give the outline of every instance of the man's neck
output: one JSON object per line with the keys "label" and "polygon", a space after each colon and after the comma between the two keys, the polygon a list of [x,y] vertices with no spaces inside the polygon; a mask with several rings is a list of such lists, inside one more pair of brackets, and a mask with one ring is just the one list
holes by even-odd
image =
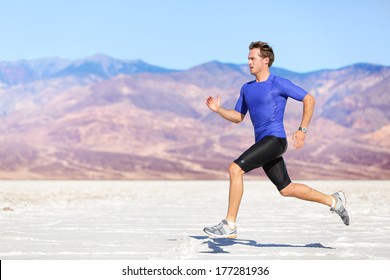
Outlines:
{"label": "man's neck", "polygon": [[267,80],[270,75],[270,72],[268,68],[267,70],[265,70],[261,72],[256,75],[256,82],[263,82]]}

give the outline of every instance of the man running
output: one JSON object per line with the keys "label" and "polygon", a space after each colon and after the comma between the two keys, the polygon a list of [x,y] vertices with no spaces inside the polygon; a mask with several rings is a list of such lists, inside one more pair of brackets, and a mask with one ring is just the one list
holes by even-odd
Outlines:
{"label": "man running", "polygon": [[236,220],[243,192],[243,175],[256,168],[262,167],[268,177],[276,186],[282,196],[289,197],[294,197],[323,204],[329,206],[331,211],[336,212],[341,218],[345,225],[350,225],[350,216],[346,206],[346,198],[343,192],[336,192],[331,195],[324,194],[306,185],[292,182],[289,177],[282,155],[287,150],[287,142],[283,119],[288,96],[303,103],[303,116],[298,129],[293,136],[295,149],[300,149],[304,146],[305,137],[314,109],[315,101],[312,95],[288,80],[271,74],[269,69],[274,61],[274,53],[271,47],[265,42],[258,41],[250,44],[249,48],[248,65],[251,73],[256,79],[243,85],[234,110],[225,109],[221,105],[221,98],[208,97],[206,103],[209,108],[227,120],[238,124],[243,121],[247,112],[249,112],[255,133],[255,144],[252,146],[233,162],[229,166],[230,183],[228,211],[225,219],[215,226],[204,228],[204,232],[213,237],[237,238]]}

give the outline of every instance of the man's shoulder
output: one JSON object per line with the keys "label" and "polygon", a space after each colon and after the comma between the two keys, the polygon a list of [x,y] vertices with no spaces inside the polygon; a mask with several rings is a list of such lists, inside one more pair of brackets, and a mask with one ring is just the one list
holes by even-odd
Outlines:
{"label": "man's shoulder", "polygon": [[285,78],[279,76],[273,75],[274,76],[273,79],[273,84],[280,87],[287,87],[291,85],[292,83],[291,81]]}
{"label": "man's shoulder", "polygon": [[274,75],[273,74],[273,79],[276,83],[277,82],[281,83],[290,82],[289,80],[283,77],[278,76]]}
{"label": "man's shoulder", "polygon": [[252,80],[252,81],[247,82],[244,84],[242,86],[241,90],[245,90],[246,88],[256,82],[254,81],[256,80]]}
{"label": "man's shoulder", "polygon": [[256,80],[252,80],[248,82],[243,85],[244,86],[250,85],[256,82]]}

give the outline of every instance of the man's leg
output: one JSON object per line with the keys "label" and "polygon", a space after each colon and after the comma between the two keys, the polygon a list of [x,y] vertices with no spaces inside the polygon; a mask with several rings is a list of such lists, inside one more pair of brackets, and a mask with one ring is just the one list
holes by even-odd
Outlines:
{"label": "man's leg", "polygon": [[235,224],[241,201],[243,193],[243,175],[248,172],[263,165],[267,161],[280,155],[284,152],[286,145],[284,144],[282,139],[272,136],[267,136],[253,145],[229,166],[230,183],[229,196],[229,203],[226,218],[216,225],[211,227],[204,228],[204,232],[213,237],[224,237],[233,238],[237,237],[237,227]]}
{"label": "man's leg", "polygon": [[229,198],[229,205],[226,220],[235,223],[243,193],[243,175],[248,172],[261,166],[265,163],[283,153],[286,147],[286,140],[272,136],[267,136],[254,144],[229,166],[230,183]]}
{"label": "man's leg", "polygon": [[293,197],[304,200],[309,201],[320,203],[326,205],[330,207],[332,204],[332,199],[331,195],[327,195],[316,190],[306,185],[298,183],[290,183],[287,187],[283,188],[280,192],[281,195],[287,197]]}
{"label": "man's leg", "polygon": [[269,178],[277,187],[281,195],[287,197],[295,197],[304,200],[316,202],[324,204],[330,206],[332,205],[332,196],[324,194],[303,184],[295,183],[291,181],[289,176],[287,170],[283,157],[278,157],[269,162],[262,167]]}
{"label": "man's leg", "polygon": [[245,172],[235,163],[233,162],[229,167],[230,180],[229,201],[228,210],[226,218],[216,225],[211,227],[206,227],[203,231],[210,236],[216,238],[237,238],[237,227],[235,224],[241,200],[243,193],[243,176]]}
{"label": "man's leg", "polygon": [[320,203],[329,206],[331,211],[337,213],[341,218],[345,225],[350,225],[350,214],[346,206],[346,198],[344,192],[336,192],[331,195],[327,195],[320,192],[306,185],[297,183],[293,183],[290,179],[284,161],[282,157],[275,159],[263,166],[263,168],[267,175],[270,179],[277,187],[281,195],[288,197],[293,197],[308,201]]}
{"label": "man's leg", "polygon": [[340,217],[344,223],[347,227],[350,223],[351,217],[349,212],[346,206],[346,199],[345,195],[342,191],[334,193],[331,195],[327,195],[320,192],[314,189],[313,189],[306,185],[297,183],[291,183],[279,192],[284,196],[298,198],[300,199],[320,203],[329,206],[331,211],[337,213]]}
{"label": "man's leg", "polygon": [[236,222],[236,220],[239,208],[243,193],[243,176],[245,173],[237,164],[233,162],[229,167],[230,182],[229,197],[229,201],[228,210],[226,218],[227,221],[234,223]]}

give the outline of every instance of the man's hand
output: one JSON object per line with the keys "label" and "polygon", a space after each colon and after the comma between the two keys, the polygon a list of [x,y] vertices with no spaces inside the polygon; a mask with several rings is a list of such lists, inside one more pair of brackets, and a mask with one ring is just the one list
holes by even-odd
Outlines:
{"label": "man's hand", "polygon": [[213,97],[209,96],[206,101],[207,106],[213,111],[215,112],[225,119],[232,122],[237,124],[243,121],[245,116],[239,112],[235,110],[230,110],[224,109],[221,105],[221,99],[217,94],[217,98],[215,100]]}
{"label": "man's hand", "polygon": [[212,98],[214,97],[209,96],[206,101],[207,106],[213,111],[216,112],[221,108],[221,99],[217,94],[217,99]]}
{"label": "man's hand", "polygon": [[292,139],[294,142],[294,146],[297,150],[301,149],[304,145],[305,137],[305,133],[299,130],[298,131],[294,133]]}

